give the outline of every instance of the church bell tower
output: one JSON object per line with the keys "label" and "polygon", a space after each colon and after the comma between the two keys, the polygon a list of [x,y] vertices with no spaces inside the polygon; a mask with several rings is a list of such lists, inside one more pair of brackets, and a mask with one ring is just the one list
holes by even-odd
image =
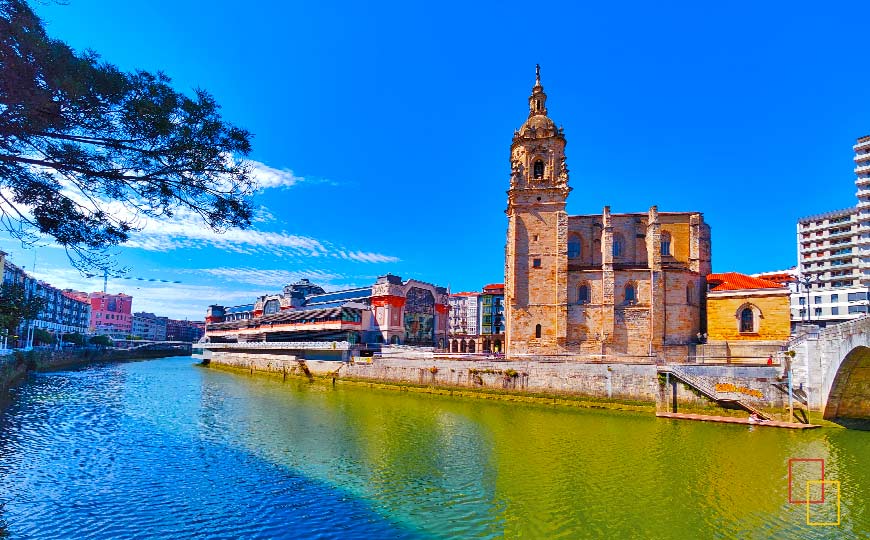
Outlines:
{"label": "church bell tower", "polygon": [[568,192],[568,172],[564,150],[566,142],[562,128],[558,128],[547,115],[546,95],[540,80],[540,66],[536,66],[536,82],[528,99],[529,109],[528,118],[514,134],[510,152],[511,175],[507,209],[508,223],[505,263],[506,348],[509,355],[536,354],[555,354],[565,351],[567,332],[567,300],[568,284],[567,236],[568,220],[565,209]]}

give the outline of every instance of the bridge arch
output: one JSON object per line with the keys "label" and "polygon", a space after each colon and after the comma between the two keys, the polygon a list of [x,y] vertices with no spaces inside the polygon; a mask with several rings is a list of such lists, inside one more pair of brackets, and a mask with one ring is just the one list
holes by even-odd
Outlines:
{"label": "bridge arch", "polygon": [[844,419],[870,420],[870,410],[867,405],[870,401],[870,346],[859,345],[851,349],[842,360],[832,381],[823,415],[826,420]]}

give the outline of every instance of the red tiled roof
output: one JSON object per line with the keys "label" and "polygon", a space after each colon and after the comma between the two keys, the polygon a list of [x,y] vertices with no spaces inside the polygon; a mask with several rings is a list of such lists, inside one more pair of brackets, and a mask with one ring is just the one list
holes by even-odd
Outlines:
{"label": "red tiled roof", "polygon": [[480,294],[481,293],[473,292],[459,292],[455,293],[451,293],[451,295],[449,296],[456,297],[464,297],[479,296]]}
{"label": "red tiled roof", "polygon": [[712,286],[711,291],[739,290],[760,289],[782,289],[784,285],[770,280],[757,278],[734,272],[707,274],[707,283]]}
{"label": "red tiled roof", "polygon": [[503,290],[504,288],[504,284],[502,283],[498,283],[496,284],[492,284],[486,285],[482,290],[486,291],[489,289],[494,289]]}
{"label": "red tiled roof", "polygon": [[796,279],[794,275],[787,273],[772,273],[768,274],[761,274],[756,277],[759,279],[771,281],[782,284],[789,283],[796,281]]}

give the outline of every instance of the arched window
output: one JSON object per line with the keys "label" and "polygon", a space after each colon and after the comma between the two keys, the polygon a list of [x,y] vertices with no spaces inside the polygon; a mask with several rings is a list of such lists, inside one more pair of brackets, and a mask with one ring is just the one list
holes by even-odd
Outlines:
{"label": "arched window", "polygon": [[391,344],[396,345],[400,344],[400,340],[399,336],[395,335],[393,335],[390,340]]}
{"label": "arched window", "polygon": [[280,303],[277,299],[273,299],[266,302],[264,306],[264,314],[272,314],[277,313],[280,309]]}
{"label": "arched window", "polygon": [[573,235],[569,237],[567,248],[568,248],[568,258],[574,258],[581,256],[581,243],[579,237]]}
{"label": "arched window", "polygon": [[687,286],[686,291],[686,300],[687,304],[693,304],[694,300],[694,284],[690,282]]}
{"label": "arched window", "polygon": [[454,339],[452,342],[451,346],[451,350],[453,353],[457,353],[458,351],[458,341]]}
{"label": "arched window", "polygon": [[537,324],[535,328],[535,338],[541,338],[542,332],[542,328],[541,324]]}
{"label": "arched window", "polygon": [[590,297],[589,286],[586,284],[581,284],[578,289],[578,304],[586,304],[590,302]]}
{"label": "arched window", "polygon": [[534,161],[533,170],[533,175],[535,179],[539,179],[543,178],[544,174],[544,163],[541,159]]}
{"label": "arched window", "polygon": [[660,252],[662,256],[671,256],[671,236],[669,232],[665,231],[661,233],[660,242]]}
{"label": "arched window", "polygon": [[468,352],[473,353],[475,353],[476,345],[474,340],[470,340],[468,344]]}
{"label": "arched window", "polygon": [[501,342],[500,340],[496,340],[495,339],[493,349],[494,347],[494,352],[501,352]]}
{"label": "arched window", "polygon": [[612,254],[614,257],[618,257],[622,255],[624,250],[624,240],[621,234],[616,234],[613,236],[612,247]]}
{"label": "arched window", "polygon": [[751,333],[755,332],[755,327],[754,325],[755,319],[753,311],[751,307],[745,307],[740,314],[740,332],[745,333]]}
{"label": "arched window", "polygon": [[467,352],[467,344],[465,340],[461,340],[460,345],[460,352],[463,353]]}
{"label": "arched window", "polygon": [[634,304],[637,302],[636,291],[635,287],[632,283],[628,283],[625,287],[625,304]]}

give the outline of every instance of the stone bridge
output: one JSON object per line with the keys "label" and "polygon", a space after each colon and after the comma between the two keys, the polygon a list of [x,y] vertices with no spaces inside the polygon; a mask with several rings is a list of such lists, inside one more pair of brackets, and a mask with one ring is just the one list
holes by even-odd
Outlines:
{"label": "stone bridge", "polygon": [[823,412],[823,418],[830,420],[870,420],[870,315],[855,320],[821,329],[816,333],[809,333],[790,340],[789,349],[797,353],[792,362],[794,386],[806,391],[809,408]]}
{"label": "stone bridge", "polygon": [[163,341],[161,342],[151,342],[140,344],[130,347],[130,350],[144,350],[167,351],[172,351],[170,350],[178,351],[185,354],[191,354],[192,343],[188,342],[174,341]]}

